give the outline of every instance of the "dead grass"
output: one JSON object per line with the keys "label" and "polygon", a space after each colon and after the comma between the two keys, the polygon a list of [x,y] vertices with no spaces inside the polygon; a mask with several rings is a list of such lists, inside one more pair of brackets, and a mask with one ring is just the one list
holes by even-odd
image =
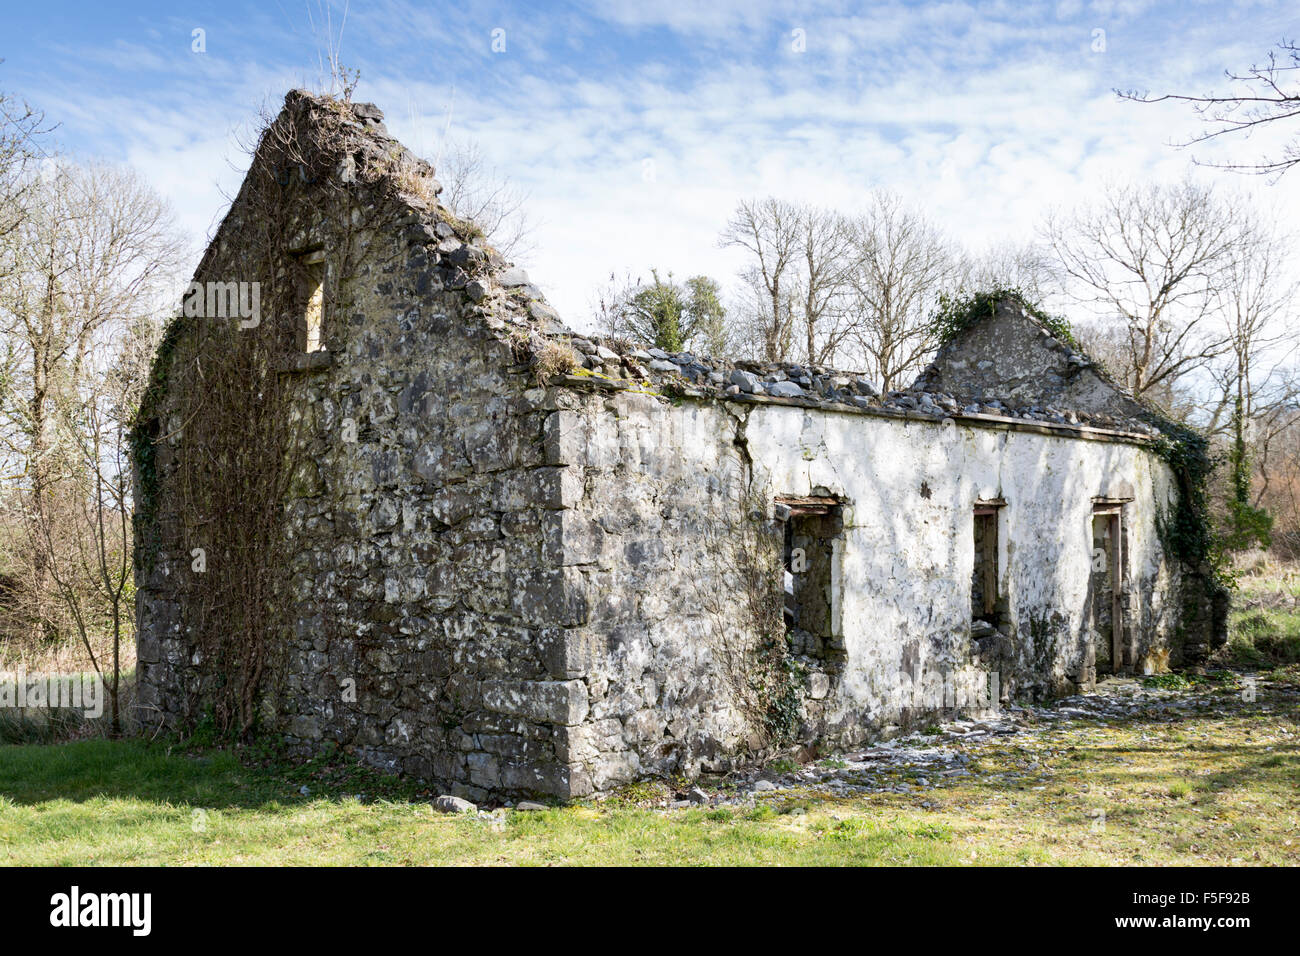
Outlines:
{"label": "dead grass", "polygon": [[395,188],[404,196],[415,199],[430,208],[438,207],[437,194],[433,188],[436,181],[433,177],[431,167],[424,163],[404,154],[391,176]]}
{"label": "dead grass", "polygon": [[[12,673],[20,669],[28,673],[74,673],[92,669],[90,657],[84,645],[75,637],[54,642],[38,643],[26,641],[0,639],[0,673]],[[102,667],[110,670],[112,659],[111,637],[105,634],[93,634],[90,645]],[[123,639],[120,649],[122,671],[134,670],[136,663],[136,649],[134,635],[129,635]]]}
{"label": "dead grass", "polygon": [[533,359],[537,376],[544,384],[559,376],[573,372],[581,364],[577,352],[571,347],[562,343],[548,340],[535,351]]}
{"label": "dead grass", "polygon": [[[77,708],[36,706],[0,708],[0,744],[54,744],[87,739],[107,738],[112,735],[110,700],[106,681],[101,700],[101,714],[92,716]],[[133,713],[135,694],[135,675],[132,669],[123,671],[120,682],[120,709],[123,733],[129,737],[139,732]],[[0,699],[14,700],[15,675],[22,672],[29,681],[39,675],[59,674],[63,676],[74,675],[89,680],[92,672],[72,670],[54,671],[0,672]]]}

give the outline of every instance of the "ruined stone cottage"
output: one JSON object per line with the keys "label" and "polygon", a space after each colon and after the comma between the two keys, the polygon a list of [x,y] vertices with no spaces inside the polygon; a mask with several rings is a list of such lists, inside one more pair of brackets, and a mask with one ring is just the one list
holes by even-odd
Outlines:
{"label": "ruined stone cottage", "polygon": [[146,726],[279,733],[304,752],[339,746],[368,762],[477,799],[532,794],[579,797],[653,775],[723,770],[797,745],[829,751],[945,716],[1089,687],[1100,676],[1192,660],[1220,637],[1223,606],[1205,566],[1174,549],[1169,531],[1188,494],[1160,420],[1121,391],[1061,332],[1009,299],[955,331],[913,389],[881,396],[860,376],[820,368],[713,360],[570,332],[529,279],[438,203],[433,170],[389,137],[377,108],[293,92],[263,136],[244,184],[200,265],[181,314],[167,330],[135,432],[139,709]]}

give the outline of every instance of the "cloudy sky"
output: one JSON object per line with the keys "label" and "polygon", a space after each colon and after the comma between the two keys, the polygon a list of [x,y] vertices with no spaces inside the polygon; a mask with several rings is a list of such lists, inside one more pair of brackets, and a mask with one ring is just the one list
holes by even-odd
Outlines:
{"label": "cloudy sky", "polygon": [[740,197],[769,194],[849,209],[875,186],[896,189],[973,249],[1028,238],[1049,206],[1079,202],[1111,179],[1174,180],[1191,171],[1300,221],[1300,171],[1277,182],[1191,168],[1192,159],[1253,161],[1279,142],[1263,136],[1185,151],[1170,146],[1199,128],[1186,105],[1141,105],[1117,99],[1114,88],[1193,93],[1226,88],[1222,72],[1259,62],[1278,40],[1298,34],[1295,0],[1138,0],[807,4],[756,0],[691,2],[419,3],[402,0],[313,0],[94,2],[43,1],[9,8],[0,42],[0,88],[27,99],[61,124],[55,136],[66,152],[131,164],[171,200],[197,248],[218,222],[242,175],[260,110],[276,108],[288,88],[320,86],[329,22],[344,64],[362,71],[356,98],[380,104],[395,135],[435,162],[445,135],[476,140],[491,163],[528,192],[536,249],[523,264],[573,326],[587,327],[594,291],[609,274],[708,273],[729,284],[740,265],[734,252],[717,248],[717,235]]}

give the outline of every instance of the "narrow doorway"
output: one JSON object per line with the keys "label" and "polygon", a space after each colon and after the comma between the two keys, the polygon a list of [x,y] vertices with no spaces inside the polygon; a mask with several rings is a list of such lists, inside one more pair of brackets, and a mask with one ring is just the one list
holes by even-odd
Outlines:
{"label": "narrow doorway", "polygon": [[841,632],[838,602],[840,556],[842,551],[844,527],[841,501],[831,496],[794,497],[783,496],[776,499],[783,528],[783,569],[784,615],[786,635],[792,653],[819,661],[829,670],[842,665],[845,649]]}
{"label": "narrow doorway", "polygon": [[1096,671],[1098,675],[1118,673],[1131,664],[1124,656],[1124,623],[1122,605],[1125,554],[1123,545],[1122,504],[1095,501],[1091,520],[1092,552],[1091,587],[1092,601],[1091,612]]}
{"label": "narrow doorway", "polygon": [[973,518],[973,557],[971,587],[971,607],[972,635],[979,638],[993,632],[1000,624],[1002,599],[999,593],[1000,575],[998,564],[999,542],[999,515],[1004,503],[1000,500],[975,502]]}

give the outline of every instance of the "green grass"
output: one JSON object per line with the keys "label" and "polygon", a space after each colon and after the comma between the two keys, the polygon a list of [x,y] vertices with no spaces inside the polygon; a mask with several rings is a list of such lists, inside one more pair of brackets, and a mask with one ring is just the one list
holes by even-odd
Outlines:
{"label": "green grass", "polygon": [[[480,865],[626,864],[935,865],[1147,865],[1300,865],[1300,600],[1300,578],[1283,581],[1244,576],[1227,647],[1218,664],[1248,667],[1259,678],[1255,699],[1245,701],[1240,675],[1220,668],[1205,675],[1160,675],[1144,682],[1155,693],[1191,694],[1196,706],[1184,712],[1144,714],[1109,724],[1091,720],[1045,725],[1035,735],[953,744],[968,757],[971,776],[943,778],[902,766],[874,773],[874,786],[913,784],[924,774],[939,785],[929,788],[846,797],[812,786],[761,795],[755,804],[663,811],[686,781],[645,781],[597,802],[539,811],[448,816],[437,813],[419,787],[328,753],[308,762],[291,761],[270,745],[232,749],[102,738],[49,743],[67,727],[37,727],[0,713],[0,747],[0,859],[9,864]],[[829,756],[820,766],[847,772],[845,761]],[[778,774],[798,767],[783,758],[768,765]],[[726,790],[725,780],[705,787]]]}
{"label": "green grass", "polygon": [[[1045,728],[1032,737],[960,745],[976,772],[921,791],[840,797],[813,787],[762,795],[756,804],[669,811],[653,808],[672,797],[671,785],[645,782],[604,801],[534,812],[497,811],[490,815],[446,816],[435,812],[416,786],[357,766],[337,755],[294,764],[270,749],[186,751],[133,739],[0,747],[0,853],[8,864],[472,864],[780,864],[784,865],[1149,864],[1300,863],[1300,695],[1295,687],[1262,686],[1256,702],[1242,702],[1239,689],[1205,681],[1192,691],[1209,703],[1187,714],[1140,717],[1107,727],[1092,721]],[[916,771],[899,767],[883,782],[914,780]]]}
{"label": "green grass", "polygon": [[1266,562],[1262,566],[1240,576],[1229,621],[1229,642],[1217,655],[1223,663],[1240,668],[1286,668],[1300,663],[1300,568]]}
{"label": "green grass", "polygon": [[887,822],[860,820],[862,839],[827,838],[835,821],[831,809],[806,819],[765,808],[723,808],[665,812],[577,807],[529,812],[502,812],[491,818],[444,816],[423,802],[383,799],[363,803],[341,793],[303,797],[277,774],[244,766],[232,753],[221,751],[197,757],[134,741],[92,741],[60,745],[0,748],[0,845],[9,864],[235,864],[626,863],[866,863],[897,859],[931,863],[951,861],[931,823],[904,815]]}
{"label": "green grass", "polygon": [[1171,690],[1186,689],[1191,683],[1187,677],[1179,673],[1169,673],[1145,677],[1142,682],[1145,687]]}

